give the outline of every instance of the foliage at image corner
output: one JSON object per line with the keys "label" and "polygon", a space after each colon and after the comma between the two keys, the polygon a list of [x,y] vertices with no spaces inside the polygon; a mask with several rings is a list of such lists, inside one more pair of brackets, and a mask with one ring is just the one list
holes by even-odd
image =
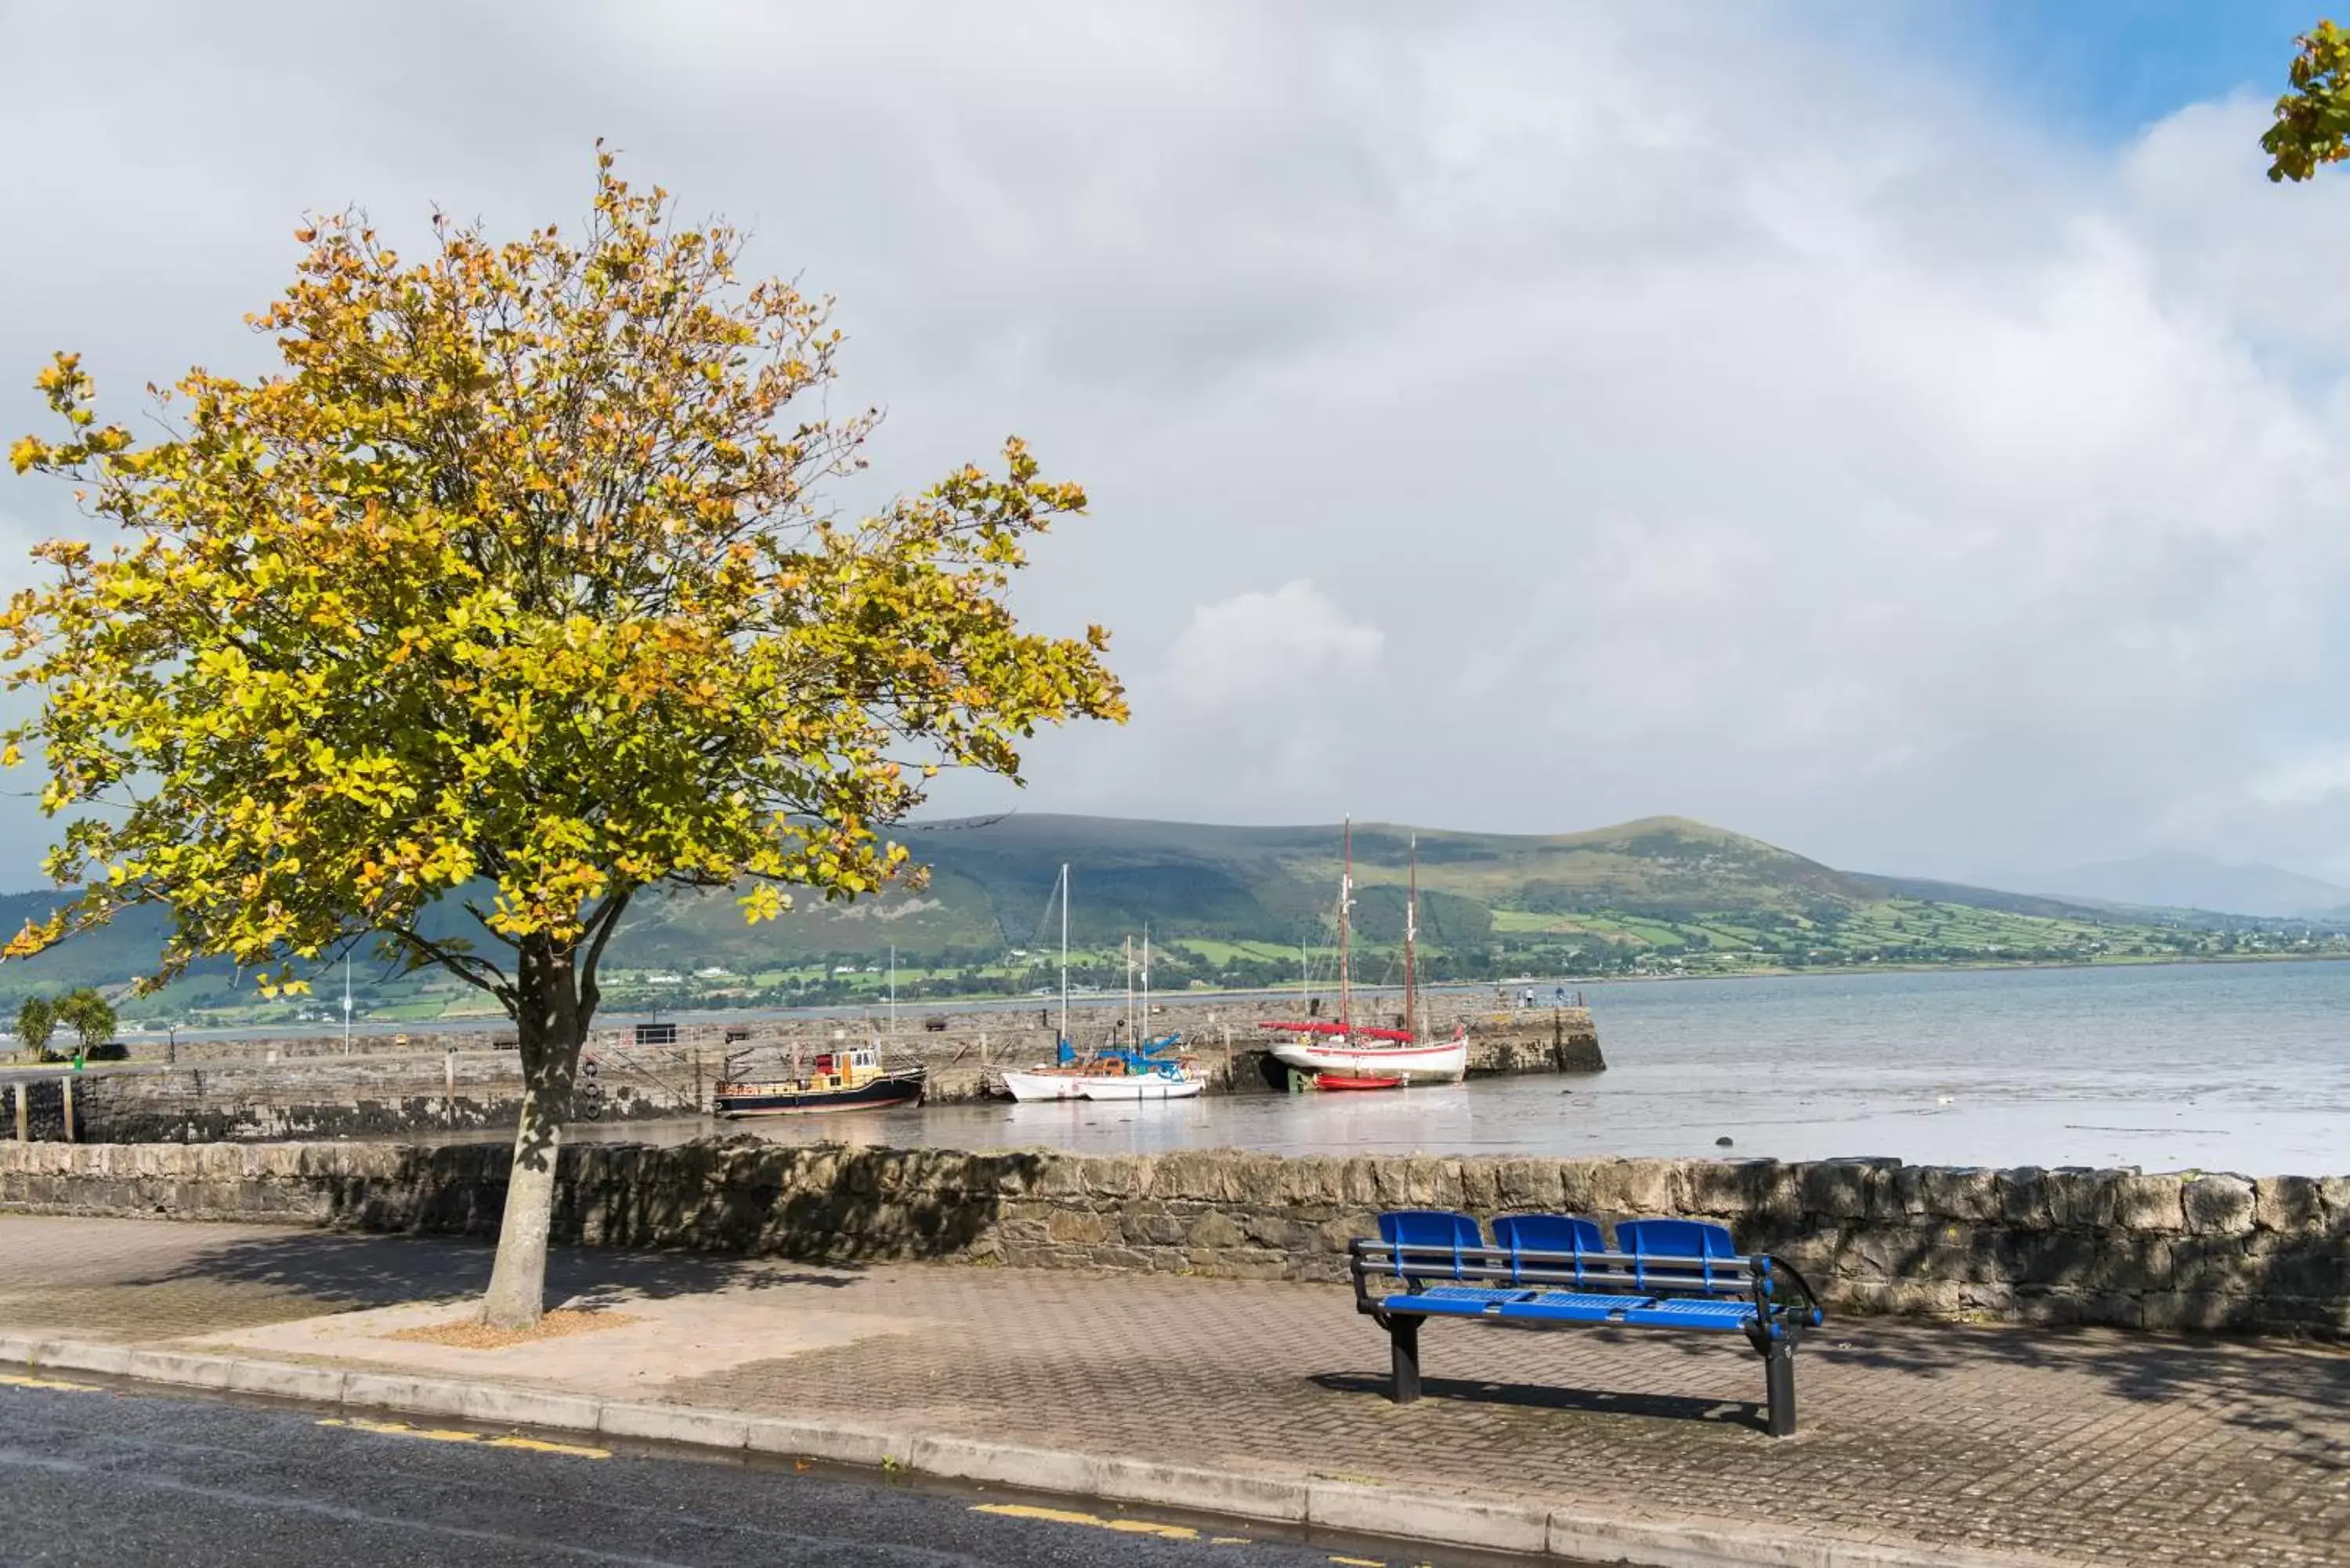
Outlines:
{"label": "foliage at image corner", "polygon": [[2290,88],[2275,103],[2272,125],[2262,135],[2261,147],[2272,158],[2267,175],[2272,182],[2310,181],[2321,166],[2350,159],[2350,34],[2329,19],[2322,19],[2297,40],[2299,48],[2289,67]]}
{"label": "foliage at image corner", "polygon": [[[0,763],[45,764],[44,811],[68,819],[46,870],[82,896],[9,944],[18,957],[142,904],[165,909],[171,926],[151,987],[213,954],[259,972],[265,993],[306,989],[293,966],[372,932],[406,968],[441,966],[517,1012],[552,960],[588,977],[633,893],[656,886],[737,887],[750,921],[781,913],[794,887],[847,899],[921,874],[880,831],[912,809],[941,766],[1020,775],[1019,744],[1045,722],[1126,716],[1101,628],[1058,639],[1021,630],[1004,599],[1029,538],[1087,504],[1077,485],[1047,480],[1016,437],[993,472],[971,465],[854,524],[826,509],[819,484],[862,468],[877,415],[793,420],[789,406],[830,382],[840,338],[824,302],[778,280],[740,285],[734,229],[678,225],[666,192],[633,192],[599,143],[592,216],[577,244],[550,226],[505,244],[436,218],[434,253],[405,264],[357,211],[306,223],[295,285],[250,324],[276,341],[284,373],[248,382],[196,369],[155,400],[168,435],[146,445],[96,415],[91,377],[64,352],[38,378],[66,434],[16,443],[13,467],[77,479],[86,509],[130,540],[110,552],[56,540],[35,552],[54,574],[0,614],[9,687],[41,690],[40,714],[5,732]],[[441,900],[461,900],[474,924],[462,938],[424,919]]]}

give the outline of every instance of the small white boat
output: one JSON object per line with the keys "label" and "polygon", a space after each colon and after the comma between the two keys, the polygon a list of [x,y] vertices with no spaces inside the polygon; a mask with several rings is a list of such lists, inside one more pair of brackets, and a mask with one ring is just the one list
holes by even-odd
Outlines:
{"label": "small white boat", "polygon": [[1031,1103],[1074,1099],[1079,1097],[1080,1075],[1070,1069],[1039,1065],[1024,1071],[1006,1070],[1001,1075],[1004,1086],[1015,1102]]}

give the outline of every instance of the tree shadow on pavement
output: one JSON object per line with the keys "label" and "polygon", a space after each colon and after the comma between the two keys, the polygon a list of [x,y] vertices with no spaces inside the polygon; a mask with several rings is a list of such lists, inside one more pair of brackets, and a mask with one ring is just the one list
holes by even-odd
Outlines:
{"label": "tree shadow on pavement", "polygon": [[[233,1239],[127,1284],[157,1285],[195,1280],[276,1290],[341,1307],[361,1307],[477,1293],[486,1286],[494,1255],[491,1244],[457,1240],[291,1231],[281,1237]],[[669,1298],[734,1291],[807,1287],[837,1292],[860,1282],[856,1265],[814,1268],[681,1252],[556,1248],[548,1255],[547,1300],[596,1307],[631,1299]]]}
{"label": "tree shadow on pavement", "polygon": [[1981,1326],[1833,1319],[1804,1352],[1829,1362],[1939,1380],[1988,1366],[2023,1369],[2085,1380],[2129,1403],[2194,1406],[2229,1426],[2290,1438],[2299,1460],[2330,1470],[2350,1470],[2350,1354],[2293,1342],[2234,1336],[2054,1326]]}

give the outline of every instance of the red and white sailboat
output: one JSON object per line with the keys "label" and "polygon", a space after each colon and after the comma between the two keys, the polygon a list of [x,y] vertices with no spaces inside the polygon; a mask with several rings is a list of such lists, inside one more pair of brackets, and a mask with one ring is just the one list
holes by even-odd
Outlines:
{"label": "red and white sailboat", "polygon": [[[1415,1028],[1391,1029],[1356,1025],[1351,1012],[1350,919],[1353,888],[1351,861],[1351,819],[1345,828],[1345,861],[1338,909],[1340,957],[1340,1004],[1338,1019],[1262,1023],[1260,1026],[1293,1036],[1271,1047],[1271,1055],[1286,1066],[1325,1079],[1388,1080],[1407,1084],[1447,1084],[1461,1082],[1466,1070],[1467,1032],[1462,1024],[1452,1039],[1438,1045],[1420,1043]],[[1415,837],[1405,928],[1406,1022],[1418,1025],[1415,961],[1417,890]]]}

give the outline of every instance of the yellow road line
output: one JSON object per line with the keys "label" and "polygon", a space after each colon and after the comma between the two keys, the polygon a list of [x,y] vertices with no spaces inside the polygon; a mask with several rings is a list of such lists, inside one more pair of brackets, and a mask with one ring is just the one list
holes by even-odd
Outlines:
{"label": "yellow road line", "polygon": [[1345,1565],[1345,1568],[1387,1568],[1386,1561],[1336,1555],[1329,1557],[1331,1563]]}
{"label": "yellow road line", "polygon": [[317,1425],[437,1442],[477,1445],[493,1448],[600,1459],[610,1459],[610,1451],[603,1449],[515,1436],[493,1437],[461,1429],[417,1428],[405,1423],[356,1418],[322,1418]]}
{"label": "yellow road line", "polygon": [[576,1445],[515,1436],[504,1436],[488,1439],[487,1447],[602,1459],[610,1458],[609,1450],[588,1446]]}
{"label": "yellow road line", "polygon": [[103,1390],[96,1386],[18,1375],[0,1375],[0,1386],[47,1391],[72,1392],[99,1392]]}
{"label": "yellow road line", "polygon": [[998,1516],[1097,1528],[1122,1533],[1148,1535],[1168,1540],[1196,1541],[1202,1539],[1197,1529],[1134,1519],[1114,1519],[1080,1511],[1009,1503],[974,1505],[972,1511]]}

